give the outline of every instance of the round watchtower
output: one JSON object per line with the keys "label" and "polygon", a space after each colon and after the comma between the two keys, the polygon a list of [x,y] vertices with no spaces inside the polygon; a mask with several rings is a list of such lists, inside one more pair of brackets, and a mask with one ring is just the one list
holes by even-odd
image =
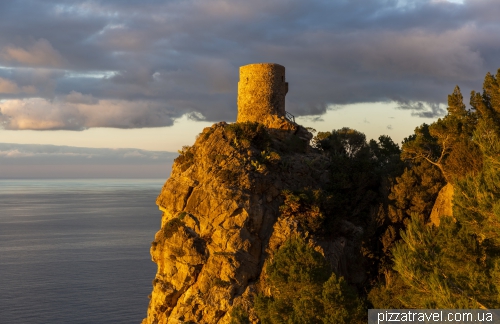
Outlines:
{"label": "round watchtower", "polygon": [[288,84],[285,80],[285,67],[281,65],[273,63],[257,63],[243,66],[240,67],[240,78],[238,84],[238,100],[237,98],[238,111],[237,122],[243,122],[247,121],[264,123],[268,120],[278,117],[285,117],[285,96],[288,91]]}

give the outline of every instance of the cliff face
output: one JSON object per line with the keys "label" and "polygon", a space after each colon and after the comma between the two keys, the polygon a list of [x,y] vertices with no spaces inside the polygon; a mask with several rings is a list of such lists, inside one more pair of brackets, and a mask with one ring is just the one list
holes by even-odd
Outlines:
{"label": "cliff face", "polygon": [[[325,185],[329,178],[326,168],[327,162],[324,156],[311,150],[308,145],[311,135],[303,128],[285,121],[280,129],[266,129],[262,125],[246,123],[228,124],[221,122],[203,130],[193,146],[184,148],[180,156],[175,161],[170,178],[166,182],[157,200],[157,204],[163,212],[161,228],[157,233],[151,247],[152,260],[158,265],[146,318],[142,324],[179,323],[231,323],[231,308],[238,306],[249,314],[250,322],[259,323],[253,311],[253,296],[256,291],[266,293],[264,265],[286,240],[294,236],[304,236],[313,247],[324,255],[338,274],[353,276],[347,260],[354,249],[359,249],[356,242],[340,236],[327,242],[320,241],[302,229],[297,221],[280,213],[280,207],[283,203],[283,190],[318,189]],[[361,229],[345,221],[338,232],[347,231],[361,235]]]}

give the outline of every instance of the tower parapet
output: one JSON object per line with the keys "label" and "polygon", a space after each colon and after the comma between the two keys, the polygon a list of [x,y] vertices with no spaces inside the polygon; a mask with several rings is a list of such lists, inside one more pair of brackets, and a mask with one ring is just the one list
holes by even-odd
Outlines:
{"label": "tower parapet", "polygon": [[285,67],[281,65],[273,63],[258,63],[240,66],[240,78],[238,84],[238,100],[237,98],[238,111],[237,122],[257,122],[269,125],[275,124],[276,118],[285,119],[286,115],[285,108],[285,96],[288,91],[288,84],[285,80]]}

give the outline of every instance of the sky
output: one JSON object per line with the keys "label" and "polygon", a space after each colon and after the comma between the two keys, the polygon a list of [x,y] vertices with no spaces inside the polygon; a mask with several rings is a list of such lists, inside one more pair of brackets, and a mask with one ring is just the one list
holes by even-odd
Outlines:
{"label": "sky", "polygon": [[[250,63],[271,62],[285,66],[289,90],[286,99],[286,110],[295,115],[299,123],[322,132],[347,126],[364,132],[368,139],[384,134],[399,142],[422,123],[430,123],[445,114],[447,97],[456,85],[460,85],[466,104],[471,90],[480,91],[485,74],[500,69],[500,2],[496,0],[234,0],[97,0],[93,1],[49,0],[1,0],[0,8],[0,143],[9,143],[0,147],[0,177],[41,176],[43,171],[34,171],[40,154],[45,154],[45,175],[57,176],[63,162],[61,154],[80,154],[79,148],[89,148],[85,153],[102,158],[105,154],[116,165],[122,165],[125,171],[111,174],[99,171],[99,164],[82,162],[78,170],[65,173],[77,177],[103,176],[164,177],[164,169],[144,174],[141,162],[117,149],[129,149],[134,152],[154,151],[158,165],[171,163],[171,157],[160,152],[175,152],[184,145],[192,144],[203,128],[222,120],[234,123],[237,112],[236,102],[239,67]],[[24,162],[13,168],[22,153]],[[54,154],[54,145],[64,147]]]}

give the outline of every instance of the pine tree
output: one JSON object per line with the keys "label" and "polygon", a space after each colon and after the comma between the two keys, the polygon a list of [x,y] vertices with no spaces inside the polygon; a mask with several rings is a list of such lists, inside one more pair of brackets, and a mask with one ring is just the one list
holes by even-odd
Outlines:
{"label": "pine tree", "polygon": [[477,173],[481,167],[481,162],[479,149],[472,140],[474,130],[476,126],[478,114],[475,109],[467,110],[463,102],[463,97],[458,86],[456,86],[452,94],[448,95],[448,114],[430,125],[425,124],[415,129],[415,134],[405,139],[402,150],[402,158],[413,163],[420,163],[424,160],[438,168],[447,182],[453,182],[455,179],[463,177],[469,173]]}
{"label": "pine tree", "polygon": [[366,311],[356,293],[347,283],[343,277],[338,277],[332,272],[328,263],[322,255],[311,247],[301,238],[296,238],[288,241],[279,249],[271,263],[267,265],[266,272],[268,276],[267,283],[270,287],[271,296],[258,295],[255,300],[255,309],[262,324],[292,323],[297,324],[316,323],[320,324],[335,323],[365,323]]}
{"label": "pine tree", "polygon": [[[428,127],[427,134],[424,126],[420,128],[422,136],[418,140],[418,134],[409,140],[413,142],[405,148],[415,148],[413,158],[418,158],[418,154],[425,154],[420,157],[434,165],[441,163],[440,169],[455,186],[453,213],[454,218],[446,217],[442,218],[439,228],[424,224],[422,215],[414,214],[405,231],[401,233],[402,240],[396,243],[392,251],[397,279],[382,286],[376,287],[370,295],[372,302],[379,305],[387,304],[387,298],[374,296],[375,291],[392,296],[406,308],[500,308],[500,97],[500,69],[495,77],[487,73],[484,82],[482,95],[475,92],[471,93],[472,112],[465,111],[461,103],[462,99],[457,87],[449,99],[449,115],[443,119]],[[471,162],[462,158],[452,169],[445,159],[451,159],[453,151],[465,143],[472,146],[475,160]],[[431,146],[419,145],[426,142],[438,145],[440,154],[435,154],[427,149]],[[445,140],[451,138],[449,152],[442,154],[446,149]]]}

